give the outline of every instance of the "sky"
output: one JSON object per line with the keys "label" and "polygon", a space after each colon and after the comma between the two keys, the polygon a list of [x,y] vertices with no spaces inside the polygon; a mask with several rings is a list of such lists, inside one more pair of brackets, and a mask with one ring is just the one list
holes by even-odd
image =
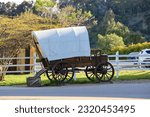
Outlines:
{"label": "sky", "polygon": [[[6,3],[10,1],[11,2],[16,2],[14,3],[19,4],[23,2],[24,0],[0,0],[0,2],[2,2]],[[32,1],[30,0],[25,0],[27,1]],[[34,1],[36,0],[32,0]]]}

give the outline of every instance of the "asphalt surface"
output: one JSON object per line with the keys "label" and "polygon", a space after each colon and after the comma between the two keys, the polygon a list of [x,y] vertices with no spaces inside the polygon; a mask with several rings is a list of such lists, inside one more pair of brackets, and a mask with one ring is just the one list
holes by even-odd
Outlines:
{"label": "asphalt surface", "polygon": [[1,86],[0,89],[0,97],[7,96],[46,96],[50,96],[73,97],[95,97],[100,98],[98,97],[104,98],[102,97],[115,98],[135,98],[150,99],[150,80],[149,82],[131,83],[125,83],[101,84],[93,84],[71,85],[47,87],[38,87],[34,88],[30,87],[13,86],[9,87]]}

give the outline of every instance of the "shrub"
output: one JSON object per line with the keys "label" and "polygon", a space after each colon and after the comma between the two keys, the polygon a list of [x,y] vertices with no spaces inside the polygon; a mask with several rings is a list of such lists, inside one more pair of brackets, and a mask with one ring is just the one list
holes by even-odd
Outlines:
{"label": "shrub", "polygon": [[150,42],[146,42],[142,43],[134,44],[128,46],[122,47],[117,47],[113,48],[109,54],[115,54],[118,50],[120,54],[128,54],[132,52],[138,52],[144,49],[146,49],[150,48]]}

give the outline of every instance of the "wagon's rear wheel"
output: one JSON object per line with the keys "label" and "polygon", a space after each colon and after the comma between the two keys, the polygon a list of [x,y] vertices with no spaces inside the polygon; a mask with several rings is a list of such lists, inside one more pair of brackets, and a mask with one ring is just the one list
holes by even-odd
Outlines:
{"label": "wagon's rear wheel", "polygon": [[92,66],[87,66],[85,72],[87,78],[91,81],[95,81],[96,80],[95,69],[97,67],[90,65]]}
{"label": "wagon's rear wheel", "polygon": [[96,68],[96,77],[98,81],[105,82],[111,81],[114,75],[114,69],[112,65],[112,63],[111,65],[108,61],[106,64],[98,64]]}
{"label": "wagon's rear wheel", "polygon": [[67,82],[71,81],[74,75],[74,71],[71,65],[65,62],[59,62],[55,64],[52,69],[52,75],[55,80],[59,83]]}

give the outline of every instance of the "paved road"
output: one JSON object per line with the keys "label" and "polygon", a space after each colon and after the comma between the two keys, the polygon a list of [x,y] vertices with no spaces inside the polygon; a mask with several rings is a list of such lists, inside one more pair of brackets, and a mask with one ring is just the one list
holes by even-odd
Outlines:
{"label": "paved road", "polygon": [[57,87],[42,87],[38,88],[24,87],[17,87],[19,86],[13,87],[0,87],[0,97],[4,96],[8,97],[6,96],[52,96],[77,97],[99,97],[104,98],[102,97],[120,98],[137,98],[150,99],[150,80],[149,82],[131,83],[123,83],[105,84],[100,84],[76,85],[69,85]]}

